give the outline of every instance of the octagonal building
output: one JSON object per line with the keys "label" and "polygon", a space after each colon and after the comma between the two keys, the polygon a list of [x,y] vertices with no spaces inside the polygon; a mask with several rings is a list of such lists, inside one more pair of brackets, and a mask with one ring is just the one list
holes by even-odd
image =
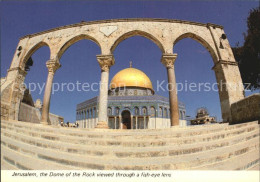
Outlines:
{"label": "octagonal building", "polygon": [[[127,68],[120,71],[112,78],[109,88],[108,93],[107,121],[110,129],[150,129],[169,128],[171,127],[170,120],[170,112],[169,99],[160,95],[156,95],[153,89],[152,83],[148,76],[139,69],[133,68],[130,64],[130,68]],[[98,121],[98,105],[99,97],[94,97],[77,105],[76,114],[76,121],[79,125],[80,128],[95,128]],[[179,102],[179,113],[180,125],[185,125],[186,121],[185,120],[186,111],[184,103]]]}

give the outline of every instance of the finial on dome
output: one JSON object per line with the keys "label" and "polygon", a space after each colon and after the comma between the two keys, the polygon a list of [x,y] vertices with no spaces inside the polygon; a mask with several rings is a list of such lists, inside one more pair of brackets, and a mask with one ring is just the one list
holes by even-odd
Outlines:
{"label": "finial on dome", "polygon": [[130,61],[130,68],[132,68],[132,61]]}

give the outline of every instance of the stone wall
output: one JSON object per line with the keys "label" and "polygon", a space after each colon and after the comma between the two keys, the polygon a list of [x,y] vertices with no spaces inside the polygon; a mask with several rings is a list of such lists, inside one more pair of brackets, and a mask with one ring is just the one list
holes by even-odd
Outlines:
{"label": "stone wall", "polygon": [[21,121],[29,122],[34,123],[40,123],[41,119],[41,114],[39,109],[31,106],[24,103],[21,103],[18,117],[18,120]]}
{"label": "stone wall", "polygon": [[1,120],[4,119],[4,120],[8,120],[9,114],[9,105],[1,103]]}
{"label": "stone wall", "polygon": [[56,125],[56,126],[61,124],[61,121],[65,120],[60,116],[56,115],[52,113],[49,113],[49,118],[51,122],[51,125]]}
{"label": "stone wall", "polygon": [[[18,118],[18,120],[21,121],[35,123],[40,123],[41,121],[41,113],[39,109],[26,104],[25,103],[21,103]],[[50,113],[49,116],[51,123],[51,125],[58,125],[60,124],[60,120],[63,119],[63,118],[57,115]]]}
{"label": "stone wall", "polygon": [[229,124],[234,124],[241,123],[245,122],[258,120],[260,123],[260,94],[254,94],[252,95],[232,104],[231,106],[232,122]]}
{"label": "stone wall", "polygon": [[148,128],[151,129],[157,128],[156,129],[168,128],[172,127],[170,125],[170,118],[149,118]]}
{"label": "stone wall", "polygon": [[[1,91],[1,119],[3,119],[8,120],[9,118],[9,114],[10,104],[9,99],[10,101],[11,84],[7,84],[9,85],[7,86],[6,87],[3,91]],[[2,88],[5,80],[1,78],[1,90]]]}

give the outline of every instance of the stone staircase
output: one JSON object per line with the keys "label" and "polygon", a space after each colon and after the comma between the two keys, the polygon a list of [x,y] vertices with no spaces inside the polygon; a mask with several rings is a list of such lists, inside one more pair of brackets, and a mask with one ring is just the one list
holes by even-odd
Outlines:
{"label": "stone staircase", "polygon": [[257,122],[250,122],[236,125],[220,124],[196,126],[191,127],[154,130],[113,130],[91,129],[66,128],[54,126],[46,126],[39,124],[28,123],[17,121],[3,121],[1,123],[1,163],[2,169],[33,169],[37,170],[58,169],[76,169],[121,170],[177,170],[181,169],[192,170],[259,170],[259,126]]}

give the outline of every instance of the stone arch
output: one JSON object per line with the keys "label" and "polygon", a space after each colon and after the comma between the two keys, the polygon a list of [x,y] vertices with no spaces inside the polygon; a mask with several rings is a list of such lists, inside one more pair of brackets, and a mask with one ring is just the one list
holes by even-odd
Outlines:
{"label": "stone arch", "polygon": [[122,107],[121,109],[120,107],[119,115],[123,113],[122,112],[126,110],[130,112],[131,115],[135,115],[134,114],[131,107]]}
{"label": "stone arch", "polygon": [[186,33],[185,33],[176,38],[173,44],[173,48],[180,40],[187,38],[190,38],[198,42],[206,48],[210,54],[212,58],[214,63],[217,63],[218,61],[218,57],[214,49],[205,39],[198,35],[190,32]]}
{"label": "stone arch", "polygon": [[111,45],[110,52],[113,53],[117,46],[123,41],[131,37],[136,36],[141,36],[146,38],[150,40],[156,44],[160,49],[163,52],[161,53],[165,53],[165,49],[162,43],[153,35],[147,32],[139,30],[135,30],[125,33],[116,39],[112,46]]}
{"label": "stone arch", "polygon": [[36,51],[42,47],[47,46],[49,48],[50,54],[51,56],[51,50],[52,50],[50,46],[46,42],[42,41],[40,42],[39,42],[30,48],[28,50],[23,57],[20,62],[19,68],[20,67],[23,71],[25,68],[26,63],[28,60]]}
{"label": "stone arch", "polygon": [[[21,92],[13,90],[9,87],[11,81],[19,84],[23,81],[26,74],[24,70],[25,63],[34,52],[41,47],[47,45],[50,50],[50,59],[58,62],[57,58],[60,58],[66,49],[76,42],[82,39],[86,39],[91,40],[98,44],[104,57],[111,59],[111,54],[120,42],[132,36],[142,36],[151,40],[160,48],[165,57],[172,56],[172,51],[175,44],[179,41],[185,38],[191,38],[200,43],[209,51],[215,64],[213,68],[216,74],[217,82],[223,81],[224,84],[229,83],[242,83],[242,81],[238,67],[236,63],[230,46],[227,40],[223,42],[226,49],[219,49],[220,44],[219,39],[224,33],[223,27],[215,24],[205,24],[180,20],[158,19],[122,19],[118,20],[112,20],[89,22],[84,22],[77,24],[55,28],[47,31],[40,32],[22,37],[19,42],[18,47],[13,58],[12,63],[7,75],[6,81],[1,88],[1,92],[10,93],[9,105],[12,101],[12,105],[9,109],[8,113],[8,118],[18,118],[20,99]],[[220,99],[221,103],[222,117],[224,121],[231,121],[231,104],[244,98],[243,89],[236,89],[228,88],[222,91],[219,90]],[[116,30],[108,35],[100,30],[101,27],[108,27],[111,25],[117,27]],[[100,115],[99,120],[105,122],[106,114],[101,115],[101,111],[99,108],[98,112]],[[20,46],[24,48],[19,52]],[[178,123],[172,123],[173,126]],[[102,111],[106,110],[105,106]]]}
{"label": "stone arch", "polygon": [[57,53],[57,58],[60,59],[66,50],[71,46],[77,42],[84,39],[89,40],[90,40],[95,43],[101,48],[101,47],[98,41],[94,38],[88,35],[84,34],[79,34],[81,35],[78,35],[65,42],[60,48]]}

